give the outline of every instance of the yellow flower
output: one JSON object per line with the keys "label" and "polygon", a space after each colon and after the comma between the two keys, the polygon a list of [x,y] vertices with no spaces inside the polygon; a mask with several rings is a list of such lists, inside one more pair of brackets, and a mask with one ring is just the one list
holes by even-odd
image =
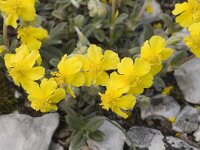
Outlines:
{"label": "yellow flower", "polygon": [[106,50],[103,56],[102,50],[101,48],[95,45],[90,45],[89,49],[88,47],[87,55],[78,55],[77,57],[82,61],[83,65],[83,70],[85,71],[86,83],[87,86],[91,86],[92,84],[105,86],[109,79],[109,77],[107,73],[105,71],[113,69],[116,69],[119,62],[119,60],[118,55],[114,52],[110,50]]}
{"label": "yellow flower", "polygon": [[57,87],[57,83],[52,79],[48,79],[44,78],[41,82],[40,86],[36,83],[32,84],[31,87],[26,89],[28,94],[28,98],[31,102],[31,107],[37,111],[46,112],[53,111],[51,110],[55,111],[58,109],[56,105],[58,103],[65,97],[65,91],[63,88],[59,88]]}
{"label": "yellow flower", "polygon": [[57,73],[53,73],[54,76],[56,81],[61,84],[65,83],[67,87],[67,92],[75,98],[75,95],[73,91],[71,86],[79,87],[83,85],[85,81],[85,77],[83,72],[81,72],[82,66],[82,62],[76,57],[67,58],[67,55],[64,55],[59,63],[57,67],[59,71]]}
{"label": "yellow flower", "polygon": [[188,2],[184,2],[180,4],[176,4],[175,7],[176,8],[172,11],[173,15],[179,15],[176,18],[176,22],[180,24],[183,27],[187,27],[193,23],[198,22],[200,21],[200,1],[198,0],[188,0]]}
{"label": "yellow flower", "polygon": [[35,0],[4,0],[0,1],[0,10],[4,13],[6,14],[6,18],[5,22],[7,26],[9,25],[15,28],[17,27],[17,21],[19,17],[23,19],[25,21],[32,21],[34,20],[36,16],[35,5]]}
{"label": "yellow flower", "polygon": [[173,51],[172,49],[168,48],[166,48],[166,40],[159,36],[153,36],[149,41],[147,40],[144,44],[141,49],[141,55],[140,53],[141,58],[148,62],[151,66],[151,73],[154,75],[161,71],[162,67],[162,61],[165,60],[166,60],[172,55]]}
{"label": "yellow flower", "polygon": [[39,51],[32,51],[30,52],[25,45],[23,45],[16,49],[16,53],[14,54],[6,54],[4,58],[6,66],[10,76],[12,77],[16,85],[20,86],[20,85],[24,88],[31,86],[34,81],[40,79],[44,76],[45,70],[44,68],[40,66],[34,67],[36,61],[40,56],[38,52]]}
{"label": "yellow flower", "polygon": [[4,46],[0,46],[0,53],[4,52],[6,49],[6,47]]}
{"label": "yellow flower", "polygon": [[133,60],[130,58],[126,57],[122,59],[120,64],[118,66],[118,72],[123,75],[123,80],[125,81],[120,84],[130,87],[128,93],[131,94],[140,94],[143,92],[144,88],[148,88],[152,85],[153,81],[153,77],[151,73],[150,74],[151,66],[147,62],[142,59],[138,58],[135,59],[135,63],[133,65]]}
{"label": "yellow flower", "polygon": [[146,10],[147,13],[152,14],[153,13],[153,9],[152,4],[148,4],[150,5],[147,5]]}
{"label": "yellow flower", "polygon": [[188,29],[190,33],[190,35],[184,38],[184,40],[186,44],[190,49],[192,52],[193,53],[197,56],[196,57],[200,58],[200,21],[199,23],[195,23],[190,26],[189,27]]}
{"label": "yellow flower", "polygon": [[175,117],[169,117],[168,119],[172,124],[175,123],[176,119]]}
{"label": "yellow flower", "polygon": [[162,92],[162,94],[167,95],[169,95],[171,91],[173,88],[173,86],[168,86],[164,88]]}
{"label": "yellow flower", "polygon": [[40,49],[41,45],[41,40],[45,39],[46,37],[47,39],[48,33],[45,29],[41,28],[31,27],[33,26],[29,26],[25,28],[19,28],[18,31],[18,39],[21,39],[22,44],[28,45],[26,46],[31,50],[36,50]]}
{"label": "yellow flower", "polygon": [[119,76],[116,72],[115,72],[111,74],[111,78],[108,83],[106,87],[107,87],[105,94],[103,94],[99,93],[99,94],[101,97],[101,102],[100,104],[104,110],[105,109],[108,111],[110,109],[118,115],[124,118],[127,118],[129,113],[124,111],[132,110],[136,103],[136,98],[132,95],[123,95],[127,90],[123,88],[118,87],[114,86],[116,85],[116,80],[118,80]]}

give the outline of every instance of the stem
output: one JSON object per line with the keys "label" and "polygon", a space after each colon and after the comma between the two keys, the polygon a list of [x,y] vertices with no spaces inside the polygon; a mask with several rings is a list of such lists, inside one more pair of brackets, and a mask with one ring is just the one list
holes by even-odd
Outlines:
{"label": "stem", "polygon": [[143,15],[147,6],[148,2],[148,0],[145,0],[141,9],[137,17],[137,19],[141,18]]}
{"label": "stem", "polygon": [[4,21],[3,26],[3,41],[5,46],[9,49],[9,44],[7,32],[9,31],[7,31],[7,27]]}
{"label": "stem", "polygon": [[114,27],[115,16],[116,10],[116,0],[112,0],[112,14],[110,26],[110,38],[111,42],[110,45],[114,44],[113,43]]}
{"label": "stem", "polygon": [[179,64],[180,65],[181,65],[190,60],[196,57],[194,56],[196,55],[192,55],[182,60]]}
{"label": "stem", "polygon": [[[119,130],[121,130],[123,134],[123,133],[130,144],[132,149],[131,150],[136,150],[136,148],[135,145],[132,144],[131,139],[127,134],[123,128],[117,124],[108,119],[106,119],[110,123],[119,129]],[[128,144],[129,145],[129,144]],[[129,147],[130,147],[130,146]]]}

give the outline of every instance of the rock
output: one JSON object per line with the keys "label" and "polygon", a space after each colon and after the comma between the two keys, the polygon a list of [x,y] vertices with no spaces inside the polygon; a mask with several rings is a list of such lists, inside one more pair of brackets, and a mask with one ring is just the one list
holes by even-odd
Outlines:
{"label": "rock", "polygon": [[155,96],[151,99],[150,104],[148,107],[141,109],[141,118],[144,119],[148,118],[148,117],[161,116],[166,118],[167,119],[172,118],[176,118],[176,117],[180,111],[180,106],[173,97],[164,95],[159,95]]}
{"label": "rock", "polygon": [[51,142],[51,143],[48,150],[64,150],[64,148],[58,143]]}
{"label": "rock", "polygon": [[127,133],[130,138],[132,143],[139,149],[158,150],[165,150],[165,145],[163,141],[164,137],[161,132],[155,129],[148,128],[144,127],[135,126],[135,127],[130,128],[128,132]]}
{"label": "rock", "polygon": [[199,128],[193,135],[195,137],[195,141],[200,142],[200,125]]}
{"label": "rock", "polygon": [[184,141],[180,139],[170,136],[168,137],[166,137],[166,150],[200,150],[196,148],[191,146]]}
{"label": "rock", "polygon": [[135,145],[137,150],[199,150],[196,148],[191,146],[184,141],[180,139],[170,136],[164,137],[161,132],[155,129],[151,129],[151,128],[135,126],[135,127],[130,128],[128,132],[127,133],[131,140],[131,142]]}
{"label": "rock", "polygon": [[178,132],[190,133],[197,130],[198,128],[199,117],[199,113],[198,110],[188,105],[183,108],[183,109],[177,117],[177,118],[174,124],[173,125],[173,130],[177,131]]}
{"label": "rock", "polygon": [[200,59],[196,58],[193,58],[185,63],[178,68],[180,69],[175,70],[174,76],[175,76],[177,83],[179,87],[182,91],[183,94],[186,101],[195,104],[200,104],[200,91],[199,93],[200,85],[200,77],[199,79],[200,73]]}
{"label": "rock", "polygon": [[104,140],[102,142],[98,142],[91,140],[89,140],[87,141],[88,145],[91,150],[123,150],[124,142],[125,140],[125,136],[121,130],[117,127],[111,123],[107,121],[106,120],[100,128],[100,129],[105,135]]}
{"label": "rock", "polygon": [[44,115],[41,117],[33,117],[23,114],[13,113],[15,114],[12,114],[0,116],[0,149],[3,150],[48,150],[48,148],[50,144],[52,136],[59,123],[59,115],[56,113],[51,113]]}

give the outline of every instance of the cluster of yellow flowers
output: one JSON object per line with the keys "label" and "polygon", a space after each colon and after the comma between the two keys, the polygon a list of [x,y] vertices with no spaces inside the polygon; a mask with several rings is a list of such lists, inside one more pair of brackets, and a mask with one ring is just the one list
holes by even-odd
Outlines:
{"label": "cluster of yellow flowers", "polygon": [[[21,40],[21,46],[16,49],[14,54],[10,53],[6,54],[4,58],[7,69],[15,84],[24,88],[28,94],[28,99],[30,100],[32,108],[38,111],[47,112],[58,109],[56,104],[62,100],[65,96],[66,92],[75,98],[75,94],[72,87],[91,86],[97,86],[101,85],[106,87],[105,93],[98,93],[101,97],[101,104],[102,108],[107,110],[111,109],[115,113],[124,118],[128,117],[128,111],[132,109],[136,102],[136,95],[143,93],[144,89],[152,86],[153,78],[162,68],[162,62],[167,59],[172,55],[173,51],[172,49],[166,47],[166,40],[159,36],[154,36],[149,40],[147,40],[141,48],[140,56],[133,61],[131,58],[126,57],[121,60],[118,56],[118,54],[110,50],[103,51],[101,48],[95,45],[90,45],[85,55],[79,54],[74,54],[69,56],[64,55],[57,66],[57,71],[51,72],[51,76],[49,79],[45,78],[45,68],[41,67],[42,60],[39,52],[42,40],[48,37],[47,31],[39,27],[27,26],[18,26],[17,20],[22,19],[19,21],[33,21],[36,16],[34,5],[36,0],[0,0],[0,9],[4,15],[6,25],[12,26],[18,30],[18,34],[17,38]],[[109,75],[107,71],[113,71]]]}
{"label": "cluster of yellow flowers", "polygon": [[176,18],[176,22],[180,24],[181,26],[189,30],[190,35],[184,38],[184,40],[186,44],[195,55],[196,57],[200,58],[200,1],[198,0],[188,0],[188,2],[184,2],[180,4],[176,4],[175,7],[175,8],[172,13],[175,15],[179,15]]}

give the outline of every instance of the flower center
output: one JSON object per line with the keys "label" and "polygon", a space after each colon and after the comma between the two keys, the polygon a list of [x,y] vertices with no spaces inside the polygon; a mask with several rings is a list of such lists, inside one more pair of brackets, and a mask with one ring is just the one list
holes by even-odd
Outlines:
{"label": "flower center", "polygon": [[193,19],[200,19],[200,4],[197,4],[193,9],[192,13],[193,11]]}
{"label": "flower center", "polygon": [[158,56],[152,56],[146,59],[149,64],[151,64],[151,66],[155,66],[154,67],[159,65],[162,60],[160,55],[156,55]]}
{"label": "flower center", "polygon": [[196,35],[190,35],[190,37],[185,39],[186,41],[187,46],[190,47],[190,48],[196,50],[194,49],[199,49],[200,47],[200,34]]}

